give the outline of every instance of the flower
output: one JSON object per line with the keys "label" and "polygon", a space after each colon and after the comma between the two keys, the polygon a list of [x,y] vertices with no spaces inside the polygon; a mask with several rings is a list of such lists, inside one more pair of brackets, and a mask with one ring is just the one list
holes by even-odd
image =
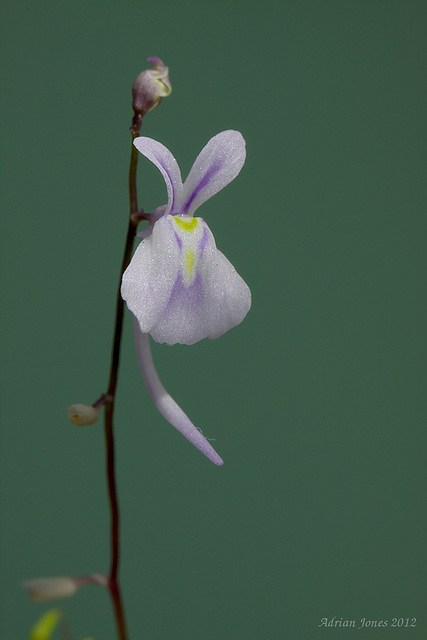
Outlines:
{"label": "flower", "polygon": [[172,89],[169,77],[169,70],[160,58],[155,57],[151,57],[147,59],[154,64],[153,68],[141,72],[136,79],[132,87],[133,107],[134,112],[142,116],[157,107],[163,97],[170,95]]}
{"label": "flower", "polygon": [[245,142],[240,132],[229,130],[220,133],[212,138],[197,157],[187,178],[183,184],[179,166],[170,151],[160,143],[147,137],[135,138],[134,146],[161,171],[167,187],[168,203],[156,209],[151,217],[150,226],[141,233],[142,240],[122,278],[121,294],[135,318],[134,326],[135,340],[140,367],[147,387],[161,413],[174,426],[215,464],[222,464],[222,460],[165,390],[156,373],[151,355],[148,334],[157,342],[169,344],[193,344],[204,338],[217,338],[243,320],[251,307],[251,294],[249,288],[224,255],[217,249],[213,235],[205,221],[192,215],[200,205],[222,189],[238,175],[245,161]]}
{"label": "flower", "polygon": [[249,288],[224,255],[217,249],[212,233],[203,218],[194,218],[193,214],[200,205],[224,187],[238,175],[245,161],[245,143],[241,133],[234,131],[224,131],[211,139],[198,156],[184,184],[176,160],[163,145],[149,138],[139,137],[134,142],[136,148],[159,168],[165,180],[168,193],[168,204],[155,210],[151,226],[142,234],[143,238],[123,276],[121,293],[129,308],[138,320],[141,331],[150,334],[156,342],[171,344],[192,344],[206,337],[217,338],[243,320],[251,306],[251,296]]}

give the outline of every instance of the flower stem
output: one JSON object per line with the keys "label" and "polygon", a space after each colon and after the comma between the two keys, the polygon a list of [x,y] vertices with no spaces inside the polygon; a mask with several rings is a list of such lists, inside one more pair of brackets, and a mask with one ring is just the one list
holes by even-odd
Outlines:
{"label": "flower stem", "polygon": [[141,116],[135,116],[131,127],[132,143],[129,173],[129,184],[130,212],[117,295],[115,326],[112,350],[109,384],[105,400],[104,427],[106,450],[106,462],[107,478],[111,517],[111,563],[108,584],[113,606],[119,640],[127,640],[125,617],[118,575],[120,551],[120,524],[119,509],[115,471],[115,451],[113,421],[114,407],[120,356],[120,350],[124,311],[124,303],[121,297],[120,290],[121,278],[130,261],[136,229],[138,225],[138,211],[136,181],[136,174],[138,158],[138,153],[133,144],[133,140],[139,135],[142,120]]}

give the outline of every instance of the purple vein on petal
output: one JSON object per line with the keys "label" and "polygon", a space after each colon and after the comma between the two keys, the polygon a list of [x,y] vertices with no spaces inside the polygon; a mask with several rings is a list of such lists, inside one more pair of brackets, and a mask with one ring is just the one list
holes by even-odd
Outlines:
{"label": "purple vein on petal", "polygon": [[184,285],[182,273],[180,272],[177,277],[171,291],[165,314],[167,315],[169,307],[178,304],[186,307],[189,309],[194,308],[198,308],[203,299],[203,285],[201,276],[198,273],[192,284],[187,287]]}
{"label": "purple vein on petal", "polygon": [[200,257],[202,256],[207,245],[209,240],[209,233],[206,226],[204,226],[203,229],[203,234],[200,243],[199,247],[200,251]]}
{"label": "purple vein on petal", "polygon": [[174,235],[177,243],[180,250],[182,249],[182,244],[183,244],[181,239],[176,231],[174,229]]}
{"label": "purple vein on petal", "polygon": [[225,160],[218,158],[209,168],[203,176],[199,181],[196,187],[190,195],[185,203],[182,208],[182,213],[187,214],[190,208],[193,201],[199,194],[209,183],[212,179],[220,170]]}
{"label": "purple vein on petal", "polygon": [[169,202],[168,203],[167,211],[169,211],[173,210],[173,208],[176,198],[175,189],[173,181],[171,176],[168,170],[163,161],[160,157],[156,155],[155,158],[160,166],[161,166],[165,173],[168,177],[168,181],[170,186],[170,193],[171,197]]}

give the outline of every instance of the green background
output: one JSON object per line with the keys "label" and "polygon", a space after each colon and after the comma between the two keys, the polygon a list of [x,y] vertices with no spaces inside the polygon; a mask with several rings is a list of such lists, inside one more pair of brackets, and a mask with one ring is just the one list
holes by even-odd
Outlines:
{"label": "green background", "polygon": [[[254,640],[366,637],[422,640],[427,637],[425,563],[425,377],[426,103],[425,73],[427,4],[423,1],[211,1],[1,2],[2,9],[2,608],[2,639],[25,638],[32,623],[49,607],[29,602],[19,583],[23,578],[108,571],[109,557],[102,423],[79,430],[68,423],[64,409],[73,402],[92,403],[106,387],[118,271],[126,227],[131,85],[150,55],[160,56],[170,68],[173,93],[144,121],[143,132],[170,147],[185,174],[207,139],[226,128],[240,129],[247,142],[247,162],[239,178],[200,209],[222,250],[252,288],[253,308],[244,323],[219,339],[187,347],[154,345],[155,362],[166,387],[215,445],[225,461],[223,469],[213,466],[161,418],[145,391],[134,355],[129,314],[126,319],[116,416],[118,477],[123,526],[121,575],[131,639]],[[74,639],[116,637],[108,596],[101,588],[85,587],[72,599],[58,603],[70,620]],[[155,168],[142,160],[138,177],[141,203],[148,211],[166,201],[165,184]],[[388,620],[386,629],[319,628],[322,618]],[[417,618],[416,628],[390,628],[393,617]]]}

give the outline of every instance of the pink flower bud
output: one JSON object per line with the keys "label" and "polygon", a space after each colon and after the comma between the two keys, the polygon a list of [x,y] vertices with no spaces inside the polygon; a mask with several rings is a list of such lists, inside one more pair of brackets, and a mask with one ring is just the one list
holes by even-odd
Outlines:
{"label": "pink flower bud", "polygon": [[168,74],[169,70],[164,64],[162,60],[156,57],[151,57],[147,60],[155,65],[152,68],[141,72],[135,81],[132,88],[133,100],[133,109],[135,113],[142,116],[157,107],[163,97],[170,95],[172,89]]}

